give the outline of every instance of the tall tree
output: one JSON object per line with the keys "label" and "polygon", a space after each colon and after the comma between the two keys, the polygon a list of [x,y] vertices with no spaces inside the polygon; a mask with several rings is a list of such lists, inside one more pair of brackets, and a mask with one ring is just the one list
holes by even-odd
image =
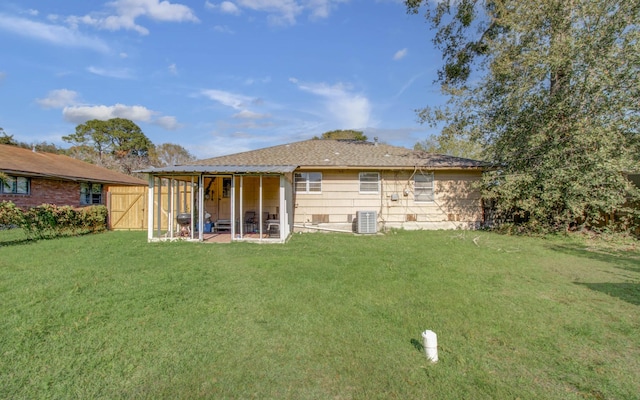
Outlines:
{"label": "tall tree", "polygon": [[178,165],[184,164],[195,161],[196,157],[191,154],[183,147],[179,145],[170,143],[166,143],[156,146],[151,156],[152,162],[153,165],[158,167]]}
{"label": "tall tree", "polygon": [[639,198],[638,190],[624,177],[624,172],[637,169],[640,156],[640,112],[640,2],[636,0],[441,0],[437,3],[427,0],[405,0],[408,12],[415,13],[425,10],[427,20],[435,31],[434,44],[442,51],[444,62],[437,76],[449,101],[444,107],[423,109],[418,113],[423,122],[437,123],[444,122],[448,128],[482,143],[486,150],[486,159],[495,163],[497,169],[486,176],[484,193],[487,198],[495,200],[498,213],[506,219],[523,218],[532,227],[550,230],[566,229],[577,221],[592,226],[599,223],[603,215],[622,209],[629,199]]}
{"label": "tall tree", "polygon": [[433,153],[450,155],[451,156],[479,160],[483,158],[483,150],[479,143],[470,139],[467,135],[461,135],[453,133],[448,133],[446,129],[438,135],[430,137],[415,144],[414,149]]}
{"label": "tall tree", "polygon": [[320,138],[314,136],[314,139],[335,139],[350,140],[365,141],[369,138],[361,131],[353,130],[332,130],[334,131],[329,131],[322,134]]}
{"label": "tall tree", "polygon": [[9,135],[5,132],[3,128],[0,127],[0,144],[14,145],[18,145],[18,143],[13,139],[13,135]]}
{"label": "tall tree", "polygon": [[[73,144],[75,148],[81,149],[85,146],[94,150],[97,157],[96,163],[108,167],[113,167],[113,161],[123,173],[132,174],[133,169],[142,168],[149,165],[149,153],[153,148],[153,144],[144,134],[138,125],[128,119],[114,118],[105,121],[94,119],[77,126],[75,134],[63,136],[63,140]],[[91,153],[84,149],[80,152],[86,156]]]}

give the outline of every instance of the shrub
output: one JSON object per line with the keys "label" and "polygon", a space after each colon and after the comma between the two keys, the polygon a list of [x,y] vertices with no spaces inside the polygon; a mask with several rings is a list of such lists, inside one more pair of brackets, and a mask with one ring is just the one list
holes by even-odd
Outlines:
{"label": "shrub", "polygon": [[6,201],[2,201],[0,204],[0,228],[10,228],[22,225],[23,217],[23,213],[21,209],[16,206],[13,202]]}
{"label": "shrub", "polygon": [[69,206],[58,206],[47,204],[29,209],[24,215],[21,226],[29,238],[34,239],[48,238],[60,236],[71,236],[106,230],[107,210],[105,206],[92,206],[79,209],[75,209]]}

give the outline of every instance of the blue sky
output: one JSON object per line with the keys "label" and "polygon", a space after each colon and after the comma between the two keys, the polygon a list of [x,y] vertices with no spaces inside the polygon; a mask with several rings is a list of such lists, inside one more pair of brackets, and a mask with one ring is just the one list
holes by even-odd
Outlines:
{"label": "blue sky", "polygon": [[182,145],[199,159],[307,139],[335,129],[356,129],[389,144],[409,147],[437,132],[417,123],[416,108],[443,103],[434,80],[442,59],[431,43],[431,33],[422,15],[407,15],[401,0],[122,0],[96,1],[4,0],[0,6],[0,125],[19,142],[51,142],[68,148],[60,137],[74,132],[76,126],[90,119],[127,118],[137,123],[154,144],[171,143]]}

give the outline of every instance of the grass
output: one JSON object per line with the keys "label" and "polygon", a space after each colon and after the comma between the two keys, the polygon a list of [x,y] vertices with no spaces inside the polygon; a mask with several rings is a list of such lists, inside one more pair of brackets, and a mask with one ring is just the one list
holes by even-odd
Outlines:
{"label": "grass", "polygon": [[[522,238],[479,232],[398,232],[377,236],[329,234],[295,235],[286,245],[163,243],[147,243],[144,232],[116,232],[35,242],[23,241],[15,231],[0,231],[0,398],[24,399],[43,398],[390,399],[496,399],[633,399],[640,391],[640,253],[632,242],[629,249],[598,246],[573,238]],[[438,333],[439,363],[427,363],[420,333],[428,328]]]}

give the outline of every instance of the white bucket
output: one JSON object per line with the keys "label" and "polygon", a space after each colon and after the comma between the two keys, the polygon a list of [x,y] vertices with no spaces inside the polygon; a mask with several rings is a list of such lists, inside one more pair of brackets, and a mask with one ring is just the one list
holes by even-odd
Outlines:
{"label": "white bucket", "polygon": [[437,337],[436,333],[430,330],[425,330],[422,334],[426,356],[428,360],[434,363],[438,361]]}

